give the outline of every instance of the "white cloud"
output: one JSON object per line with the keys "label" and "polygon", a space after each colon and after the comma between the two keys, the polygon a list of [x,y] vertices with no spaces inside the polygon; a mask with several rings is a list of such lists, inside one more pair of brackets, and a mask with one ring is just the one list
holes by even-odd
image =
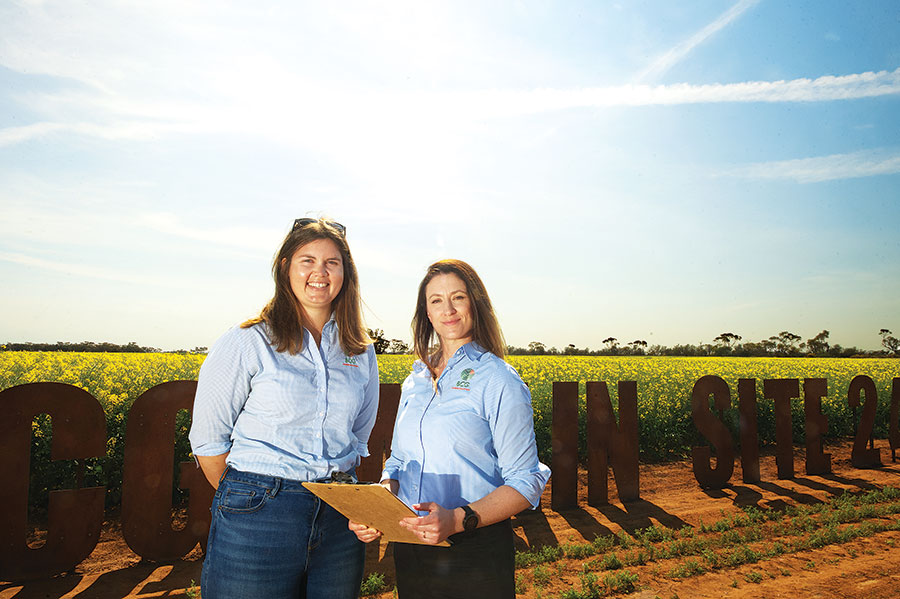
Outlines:
{"label": "white cloud", "polygon": [[[352,10],[305,6],[259,10],[233,5],[168,1],[151,5],[111,3],[72,7],[64,3],[11,3],[0,10],[0,62],[21,73],[53,75],[55,84],[12,96],[29,112],[34,122],[0,130],[0,148],[34,141],[55,143],[68,137],[144,141],[171,140],[211,134],[272,142],[328,159],[342,174],[346,187],[391,191],[386,208],[405,210],[408,203],[439,182],[457,182],[466,164],[465,145],[479,133],[485,121],[510,119],[568,110],[728,102],[810,102],[844,100],[900,93],[900,70],[788,81],[754,81],[725,84],[628,85],[572,88],[444,89],[423,77],[424,73],[481,68],[476,55],[486,55],[482,62],[504,57],[489,73],[503,86],[511,81],[502,76],[514,63],[531,64],[543,54],[537,51],[512,59],[494,44],[478,45],[479,36],[455,21],[454,9],[406,4],[389,11],[376,4],[354,5]],[[693,49],[752,8],[759,0],[741,0],[717,19],[655,61],[644,78],[669,68]],[[372,54],[386,59],[378,72],[372,69]],[[399,76],[408,69],[417,83],[404,84]],[[323,55],[318,60],[305,60],[313,47]],[[403,60],[415,45],[415,55]]]}
{"label": "white cloud", "polygon": [[[444,146],[442,162],[433,153],[424,159],[420,144],[438,135],[446,144],[459,137],[459,128],[486,119],[508,118],[571,109],[638,106],[757,102],[815,102],[848,100],[900,94],[900,68],[895,70],[777,81],[754,81],[725,84],[628,85],[574,89],[491,90],[471,92],[403,92],[314,89],[290,78],[273,78],[265,88],[262,79],[253,91],[232,105],[212,108],[190,103],[156,105],[117,97],[113,107],[109,98],[79,95],[44,96],[43,103],[49,107],[55,103],[82,104],[80,111],[99,106],[107,108],[96,113],[97,123],[44,122],[0,130],[0,145],[11,145],[39,137],[66,132],[109,139],[146,139],[164,135],[209,132],[229,132],[262,136],[284,143],[301,145],[371,158],[397,156],[417,157],[422,169],[439,161],[446,166],[453,163],[453,146]],[[107,120],[110,111],[121,118]],[[372,171],[381,165],[377,159]]]}
{"label": "white cloud", "polygon": [[78,278],[98,279],[135,284],[143,286],[157,286],[180,289],[184,287],[185,281],[168,276],[160,277],[151,277],[137,270],[124,271],[93,266],[89,265],[50,260],[24,254],[12,252],[0,252],[0,261],[66,274]]}
{"label": "white cloud", "polygon": [[133,121],[129,122],[115,122],[104,124],[77,122],[72,123],[50,122],[42,122],[19,127],[11,127],[0,130],[0,147],[14,145],[36,139],[44,138],[57,133],[70,133],[80,136],[111,140],[147,140],[159,138],[164,132],[178,131],[179,128],[164,124],[156,124],[148,122]]}
{"label": "white cloud", "polygon": [[726,12],[696,33],[658,57],[647,67],[638,73],[634,78],[635,83],[658,77],[683,59],[695,48],[707,40],[713,35],[733,22],[748,10],[760,2],[758,0],[740,0]]}
{"label": "white cloud", "polygon": [[793,180],[799,183],[813,183],[834,180],[883,175],[890,175],[900,173],[900,153],[889,154],[883,151],[874,150],[817,157],[760,163],[753,164],[727,171],[722,174],[752,179]]}
{"label": "white cloud", "polygon": [[10,127],[0,130],[0,147],[10,145],[15,145],[35,138],[39,138],[58,131],[69,129],[72,127],[61,123],[49,123],[45,122],[19,127]]}
{"label": "white cloud", "polygon": [[470,112],[495,117],[510,116],[579,108],[592,108],[713,103],[766,102],[814,102],[857,99],[888,95],[900,94],[900,69],[892,71],[869,72],[842,76],[825,76],[814,79],[803,78],[787,81],[753,81],[740,83],[699,85],[681,84],[652,86],[646,85],[631,85],[573,90],[494,91],[481,93],[476,96],[459,96],[454,104],[465,107],[468,101]]}
{"label": "white cloud", "polygon": [[272,251],[273,240],[277,240],[287,232],[265,228],[258,228],[242,226],[215,228],[201,228],[183,224],[177,216],[167,213],[145,213],[140,216],[140,221],[149,228],[157,232],[189,240],[216,244],[221,246],[261,251],[267,253]]}

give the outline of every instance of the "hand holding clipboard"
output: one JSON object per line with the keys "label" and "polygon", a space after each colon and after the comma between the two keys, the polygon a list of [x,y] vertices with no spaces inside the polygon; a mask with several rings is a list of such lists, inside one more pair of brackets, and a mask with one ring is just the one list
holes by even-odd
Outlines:
{"label": "hand holding clipboard", "polygon": [[[368,484],[322,483],[303,482],[303,486],[309,490],[350,520],[381,531],[384,539],[390,541],[420,544],[433,544],[425,541],[418,535],[399,524],[402,519],[419,516],[385,487],[378,483]],[[446,540],[435,545],[446,547],[450,545]]]}

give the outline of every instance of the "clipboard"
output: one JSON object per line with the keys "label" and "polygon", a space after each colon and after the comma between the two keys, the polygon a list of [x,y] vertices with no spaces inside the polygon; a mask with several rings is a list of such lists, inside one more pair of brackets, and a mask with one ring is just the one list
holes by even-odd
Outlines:
{"label": "clipboard", "polygon": [[[381,531],[385,540],[389,541],[419,544],[425,544],[420,537],[399,525],[399,521],[404,518],[418,515],[385,487],[377,483],[369,484],[325,483],[303,482],[303,486],[350,520],[365,524],[370,527]],[[450,543],[444,541],[434,546],[450,547]]]}

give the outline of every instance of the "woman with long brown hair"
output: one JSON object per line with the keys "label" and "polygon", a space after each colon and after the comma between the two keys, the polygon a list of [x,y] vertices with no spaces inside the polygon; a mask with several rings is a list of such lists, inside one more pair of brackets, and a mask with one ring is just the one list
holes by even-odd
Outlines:
{"label": "woman with long brown hair", "polygon": [[357,272],[345,238],[346,228],[332,220],[297,219],[274,260],[275,295],[258,317],[229,330],[212,347],[199,375],[190,436],[193,452],[210,483],[217,488],[212,505],[212,520],[201,578],[203,599],[263,597],[270,599],[296,597],[348,599],[358,597],[364,562],[364,546],[347,528],[347,519],[302,487],[301,482],[327,480],[334,472],[351,472],[368,453],[367,442],[377,414],[379,380],[374,350],[363,326]]}
{"label": "woman with long brown hair", "polygon": [[[505,343],[484,284],[471,266],[459,260],[443,260],[430,266],[420,285],[413,322],[414,344],[418,360],[404,383],[391,448],[381,482],[421,515],[400,522],[421,538],[422,544],[394,543],[398,593],[401,599],[424,597],[513,599],[515,595],[513,535],[509,517],[525,509],[536,507],[551,472],[537,458],[530,393],[514,369],[504,361]],[[376,530],[351,522],[349,527],[366,543],[381,536]],[[451,541],[451,547],[434,547],[445,540]]]}

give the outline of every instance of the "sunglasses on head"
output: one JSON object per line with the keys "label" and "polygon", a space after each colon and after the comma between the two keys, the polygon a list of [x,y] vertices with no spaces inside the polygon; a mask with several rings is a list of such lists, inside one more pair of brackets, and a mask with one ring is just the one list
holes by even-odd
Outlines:
{"label": "sunglasses on head", "polygon": [[[292,231],[305,227],[305,226],[313,223],[320,222],[319,219],[309,218],[299,218],[294,221]],[[322,222],[338,231],[338,232],[342,237],[346,237],[346,230],[345,226],[335,221],[329,221],[327,220]]]}

